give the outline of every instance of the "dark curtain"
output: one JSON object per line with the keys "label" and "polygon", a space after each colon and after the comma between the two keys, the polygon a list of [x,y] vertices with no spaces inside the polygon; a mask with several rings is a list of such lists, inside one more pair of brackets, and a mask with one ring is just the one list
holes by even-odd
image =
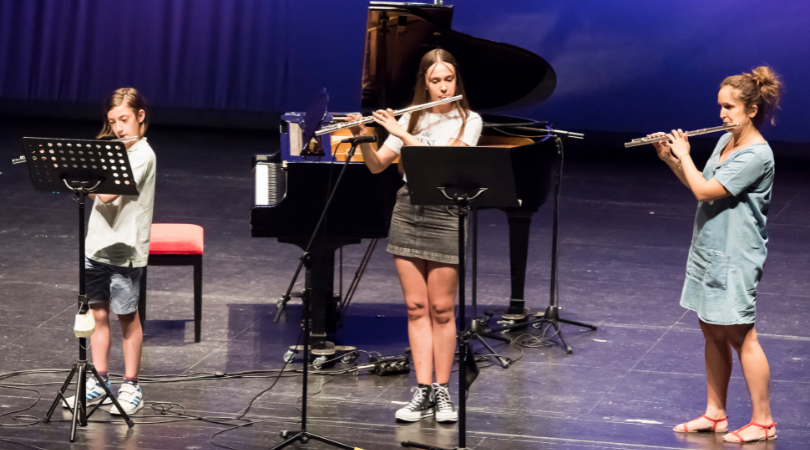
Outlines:
{"label": "dark curtain", "polygon": [[367,1],[287,0],[149,0],[127,1],[93,0],[0,0],[0,98],[83,103],[99,103],[114,89],[127,86],[139,88],[153,105],[182,108],[276,112],[304,108],[308,100],[322,87],[328,87],[332,99],[330,109],[356,110],[359,105]]}

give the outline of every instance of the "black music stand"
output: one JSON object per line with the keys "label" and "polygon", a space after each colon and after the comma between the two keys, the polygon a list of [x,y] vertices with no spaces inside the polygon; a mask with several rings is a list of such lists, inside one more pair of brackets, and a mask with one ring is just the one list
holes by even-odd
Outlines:
{"label": "black music stand", "polygon": [[[89,301],[86,295],[85,272],[85,199],[90,193],[116,195],[139,195],[124,143],[119,142],[73,139],[23,138],[22,143],[26,161],[34,188],[39,191],[54,192],[72,191],[76,195],[79,208],[79,284],[78,309],[81,314],[88,313]],[[103,403],[106,398],[110,398],[121,414],[122,418],[130,428],[135,424],[125,412],[99,375],[93,364],[87,361],[86,338],[79,338],[79,361],[75,363],[42,422],[48,423],[60,401],[67,405],[72,415],[70,442],[74,442],[77,426],[87,426],[87,420]],[[86,402],[86,376],[89,371],[106,391],[100,402],[88,414]],[[77,373],[75,405],[68,404],[64,393]]]}
{"label": "black music stand", "polygon": [[[362,450],[360,449],[307,431],[307,404],[310,343],[310,322],[311,306],[309,289],[305,288],[302,295],[304,332],[303,357],[304,361],[302,384],[301,429],[295,432],[286,430],[279,433],[285,440],[271,449],[276,450],[285,448],[299,441],[305,444],[311,439],[345,450]],[[357,143],[352,142],[352,146],[348,153],[344,164],[314,229],[307,245],[299,259],[299,263],[291,280],[286,292],[278,306],[280,311],[290,298],[292,290],[302,269],[305,265],[309,266],[311,259],[309,252],[320,230],[328,209],[349,164],[356,150]],[[325,87],[307,113],[305,119],[302,145],[307,146],[326,116],[328,97]],[[276,321],[280,314],[276,313]]]}
{"label": "black music stand", "polygon": [[[459,315],[460,331],[458,336],[459,346],[459,445],[456,450],[466,449],[466,395],[473,380],[467,378],[467,364],[475,365],[473,353],[468,351],[468,343],[475,333],[471,328],[466,328],[465,306],[465,219],[471,207],[516,207],[520,205],[513,175],[511,155],[508,149],[495,147],[447,147],[407,146],[402,149],[402,161],[408,180],[411,204],[425,206],[432,205],[449,206],[454,205],[458,207],[459,269]],[[405,447],[432,449],[438,448],[408,441],[400,444]]]}

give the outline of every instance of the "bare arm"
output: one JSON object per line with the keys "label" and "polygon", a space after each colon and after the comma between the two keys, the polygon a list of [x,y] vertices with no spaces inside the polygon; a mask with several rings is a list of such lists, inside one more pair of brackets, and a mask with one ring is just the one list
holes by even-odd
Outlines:
{"label": "bare arm", "polygon": [[[385,170],[399,155],[388,147],[384,145],[375,152],[371,144],[362,144],[358,146],[363,155],[364,162],[372,173],[379,173]],[[405,131],[398,123],[393,115],[392,110],[380,110],[373,113],[375,122],[385,127],[389,133],[401,139],[405,145],[416,146],[420,146],[424,144]],[[353,137],[369,135],[368,128],[361,124],[357,127],[351,129]],[[347,116],[349,120],[358,120],[362,117],[358,114],[351,114]]]}

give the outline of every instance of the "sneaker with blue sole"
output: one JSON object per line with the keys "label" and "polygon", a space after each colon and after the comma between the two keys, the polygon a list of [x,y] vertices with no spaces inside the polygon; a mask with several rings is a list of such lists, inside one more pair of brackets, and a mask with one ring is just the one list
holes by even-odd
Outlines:
{"label": "sneaker with blue sole", "polygon": [[[98,382],[96,378],[91,375],[86,379],[86,406],[93,406],[100,403],[104,397],[103,404],[111,404],[112,400],[108,397],[104,398],[105,392],[102,386]],[[75,405],[75,396],[67,397],[67,402],[63,401],[62,404],[64,408],[69,408],[69,405]],[[109,380],[107,382],[107,388],[111,390],[111,384]]]}
{"label": "sneaker with blue sole", "polygon": [[[127,415],[131,415],[142,409],[144,405],[142,392],[140,386],[131,384],[125,382],[119,390],[117,399],[123,410]],[[117,415],[121,414],[116,406],[114,404],[110,410],[110,414]]]}

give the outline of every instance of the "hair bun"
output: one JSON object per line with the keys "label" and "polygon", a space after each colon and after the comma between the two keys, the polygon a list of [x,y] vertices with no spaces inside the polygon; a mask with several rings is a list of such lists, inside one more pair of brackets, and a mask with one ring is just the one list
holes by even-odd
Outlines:
{"label": "hair bun", "polygon": [[759,107],[759,111],[753,119],[754,124],[758,129],[766,117],[770,118],[770,124],[775,124],[773,112],[778,109],[783,89],[782,80],[769,66],[758,66],[748,73],[727,77],[720,86],[731,86],[736,92],[738,99],[742,101],[746,108]]}

